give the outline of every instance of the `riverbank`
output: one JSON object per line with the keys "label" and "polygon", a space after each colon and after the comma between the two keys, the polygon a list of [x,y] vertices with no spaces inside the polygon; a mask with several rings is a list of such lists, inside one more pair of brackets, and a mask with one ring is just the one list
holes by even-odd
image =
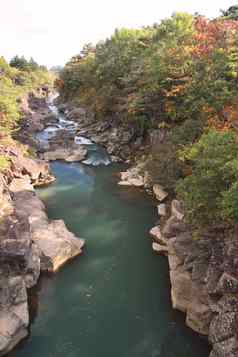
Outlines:
{"label": "riverbank", "polygon": [[[184,220],[184,214],[181,203],[176,200],[172,200],[159,184],[154,184],[149,178],[142,160],[138,159],[140,155],[134,145],[138,138],[128,137],[128,143],[121,139],[129,133],[120,126],[116,128],[104,123],[96,123],[90,114],[87,120],[87,112],[80,108],[76,109],[64,103],[60,108],[65,111],[68,118],[79,121],[79,134],[88,136],[107,148],[112,155],[112,159],[125,161],[133,164],[132,168],[121,174],[120,186],[134,186],[144,188],[156,197],[158,202],[158,218],[161,223],[150,230],[153,239],[152,247],[155,252],[168,256],[170,273],[172,307],[186,313],[186,324],[197,333],[207,336],[213,348],[210,356],[214,357],[237,356],[237,311],[238,301],[237,296],[238,277],[236,273],[236,264],[237,244],[234,236],[225,239],[222,227],[213,228],[196,238],[194,230]],[[161,132],[155,131],[146,138],[140,138],[142,156],[145,149],[156,141],[160,141],[163,134],[163,129]],[[126,156],[119,154],[124,152],[125,146],[129,151]],[[109,148],[114,147],[115,151]],[[135,164],[135,155],[137,159]]]}
{"label": "riverbank", "polygon": [[[80,254],[83,242],[77,238],[78,245],[75,247],[76,242],[73,236],[67,230],[63,222],[58,220],[49,221],[45,212],[45,208],[40,200],[35,194],[33,190],[33,183],[32,178],[28,175],[22,180],[13,183],[18,188],[14,196],[14,201],[19,212],[19,207],[23,207],[27,218],[29,220],[30,240],[38,250],[37,256],[33,260],[38,262],[38,269],[35,273],[35,281],[29,286],[34,286],[41,271],[53,271],[57,270],[59,266],[76,254]],[[81,136],[85,134],[82,130],[79,123],[79,127],[74,125],[74,121],[70,121],[69,117],[65,122],[63,118],[56,118],[59,113],[48,113],[43,100],[39,102],[35,97],[34,104],[37,114],[36,119],[38,132],[45,128],[43,138],[35,136],[35,130],[31,130],[31,125],[26,125],[27,121],[30,124],[35,115],[27,117],[20,132],[20,137],[24,138],[25,142],[31,142],[35,150],[41,158],[53,160],[62,159],[69,162],[88,161],[93,162],[90,152],[90,147],[94,147],[92,141]],[[20,339],[28,333],[27,328],[29,321],[29,315],[27,315],[27,320],[23,321],[21,328],[17,327],[17,330],[24,330],[24,334],[18,335],[15,330],[10,339],[8,344],[3,353],[17,344]],[[49,166],[43,161],[38,159],[30,161],[41,165],[45,165],[49,181],[53,181],[52,176],[49,176]],[[39,178],[41,178],[40,185],[43,185],[45,176],[41,173],[37,176],[35,173],[35,187]],[[12,305],[8,305],[8,317],[13,307]],[[23,169],[23,174],[31,174],[30,170]],[[122,158],[115,159],[111,156],[112,161],[122,161]],[[64,246],[70,240],[70,249]],[[108,160],[103,157],[101,161],[107,164]],[[21,278],[25,285],[25,272]],[[28,311],[25,299],[24,301],[25,311]],[[66,249],[68,257],[62,256],[62,251],[64,255]],[[88,145],[81,145],[82,139]],[[158,196],[162,193],[158,189],[156,192]],[[77,154],[72,155],[72,151],[76,150]],[[75,134],[77,138],[78,145],[75,142]],[[58,256],[54,255],[55,250],[57,250]],[[25,187],[25,179],[27,179],[27,187]],[[100,163],[97,157],[95,162]],[[80,153],[84,151],[83,155],[78,154]],[[45,134],[47,138],[44,142]],[[19,156],[16,161],[19,162]],[[63,127],[57,128],[63,125]],[[61,156],[59,157],[59,151]]]}
{"label": "riverbank", "polygon": [[[28,290],[36,285],[41,272],[55,272],[66,262],[82,252],[84,241],[76,237],[68,231],[62,220],[49,220],[47,216],[45,206],[36,194],[34,188],[49,184],[55,180],[47,163],[30,155],[32,148],[8,137],[1,139],[0,146],[1,157],[5,158],[7,165],[0,175],[0,217],[1,221],[0,260],[1,281],[0,308],[0,356],[4,355],[13,348],[24,338],[28,335],[29,317],[29,307]],[[23,101],[25,118],[22,122],[23,126],[18,137],[25,143],[34,143],[34,133],[42,127],[42,123],[48,114],[46,103],[46,98],[29,97],[30,107],[27,100]]]}
{"label": "riverbank", "polygon": [[43,276],[33,298],[38,304],[31,327],[31,333],[28,339],[8,357],[50,357],[54,355],[61,357],[69,356],[76,357],[80,354],[92,357],[99,354],[106,357],[115,356],[148,357],[152,355],[187,357],[195,357],[208,356],[209,350],[206,340],[201,338],[185,326],[183,315],[171,308],[168,264],[164,257],[158,259],[151,249],[148,232],[157,217],[153,199],[141,190],[131,187],[122,189],[117,184],[117,173],[125,166],[120,164],[90,166],[80,163],[66,163],[62,161],[51,162],[51,169],[57,179],[52,185],[40,188],[37,192],[47,209],[50,219],[62,218],[75,235],[84,237],[86,241],[86,248],[83,255],[69,264],[57,274],[49,276]]}
{"label": "riverbank", "polygon": [[158,204],[157,208],[160,219],[160,223],[151,229],[150,233],[153,239],[152,247],[155,252],[167,256],[169,264],[171,288],[171,299],[173,308],[180,310],[186,314],[186,324],[197,333],[207,336],[213,348],[210,356],[214,357],[237,356],[238,351],[237,342],[237,331],[238,323],[237,314],[238,300],[237,296],[238,288],[237,264],[236,259],[238,251],[237,239],[235,234],[226,232],[222,224],[204,231],[196,232],[194,228],[185,221],[185,214],[182,203],[170,197],[159,184],[152,185],[148,178],[148,174],[143,169],[143,165],[139,165],[121,173],[121,180],[119,184],[123,186],[130,186],[143,187],[157,198]]}

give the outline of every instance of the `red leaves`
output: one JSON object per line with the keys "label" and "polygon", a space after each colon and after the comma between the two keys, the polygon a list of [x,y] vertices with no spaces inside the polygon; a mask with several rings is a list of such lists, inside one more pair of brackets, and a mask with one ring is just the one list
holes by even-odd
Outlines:
{"label": "red leaves", "polygon": [[238,21],[229,20],[225,21],[223,19],[210,21],[202,16],[196,19],[195,24],[195,29],[196,31],[193,37],[194,41],[194,45],[193,54],[196,57],[200,57],[204,56],[206,57],[213,53],[214,49],[219,47],[226,48],[228,40],[232,39],[238,32]]}

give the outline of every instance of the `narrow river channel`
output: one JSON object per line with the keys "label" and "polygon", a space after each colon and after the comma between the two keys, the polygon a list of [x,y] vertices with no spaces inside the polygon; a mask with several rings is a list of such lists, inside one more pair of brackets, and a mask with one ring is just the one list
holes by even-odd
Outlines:
{"label": "narrow river channel", "polygon": [[58,180],[50,187],[39,190],[39,194],[47,206],[49,218],[63,218],[69,229],[86,240],[86,248],[82,256],[74,260],[55,275],[42,277],[39,285],[33,295],[34,306],[30,337],[19,346],[10,356],[15,357],[207,357],[209,353],[207,342],[186,327],[184,321],[184,315],[171,309],[169,278],[167,260],[153,253],[148,232],[157,219],[151,198],[137,189],[121,187],[117,186],[115,173],[123,168],[117,165],[93,167],[82,164],[68,164],[56,161],[51,167]]}

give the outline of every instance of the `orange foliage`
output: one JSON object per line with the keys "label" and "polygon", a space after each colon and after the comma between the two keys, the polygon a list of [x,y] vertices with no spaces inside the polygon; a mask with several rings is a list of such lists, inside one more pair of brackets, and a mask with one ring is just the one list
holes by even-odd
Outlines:
{"label": "orange foliage", "polygon": [[238,30],[238,21],[234,21],[230,20],[228,21],[222,20],[218,20],[210,21],[202,16],[197,18],[195,25],[194,43],[193,54],[196,57],[209,56],[213,51],[216,48],[222,47],[225,48],[224,44],[226,45],[237,32]]}
{"label": "orange foliage", "polygon": [[[208,126],[214,128],[219,131],[226,131],[232,129],[238,129],[238,98],[234,98],[237,100],[233,100],[233,103],[227,104],[219,114],[213,115],[208,119]],[[208,114],[208,109],[206,111]]]}
{"label": "orange foliage", "polygon": [[62,79],[56,78],[54,83],[55,87],[59,89],[59,90],[63,89],[64,85],[64,81]]}

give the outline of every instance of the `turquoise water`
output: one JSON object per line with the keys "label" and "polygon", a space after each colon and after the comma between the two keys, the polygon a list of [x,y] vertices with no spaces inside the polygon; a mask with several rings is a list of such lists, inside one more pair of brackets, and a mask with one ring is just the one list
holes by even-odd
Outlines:
{"label": "turquoise water", "polygon": [[115,173],[122,168],[117,166],[91,168],[85,165],[56,162],[51,166],[58,180],[49,187],[38,191],[46,204],[50,218],[63,218],[70,230],[86,240],[86,248],[83,255],[64,267],[56,275],[43,277],[33,293],[32,323],[30,336],[9,356],[17,357],[208,357],[209,351],[207,343],[184,325],[184,315],[171,309],[167,258],[155,255],[151,248],[151,240],[148,235],[148,230],[153,226],[157,219],[154,203],[146,194],[136,189],[117,186]]}

